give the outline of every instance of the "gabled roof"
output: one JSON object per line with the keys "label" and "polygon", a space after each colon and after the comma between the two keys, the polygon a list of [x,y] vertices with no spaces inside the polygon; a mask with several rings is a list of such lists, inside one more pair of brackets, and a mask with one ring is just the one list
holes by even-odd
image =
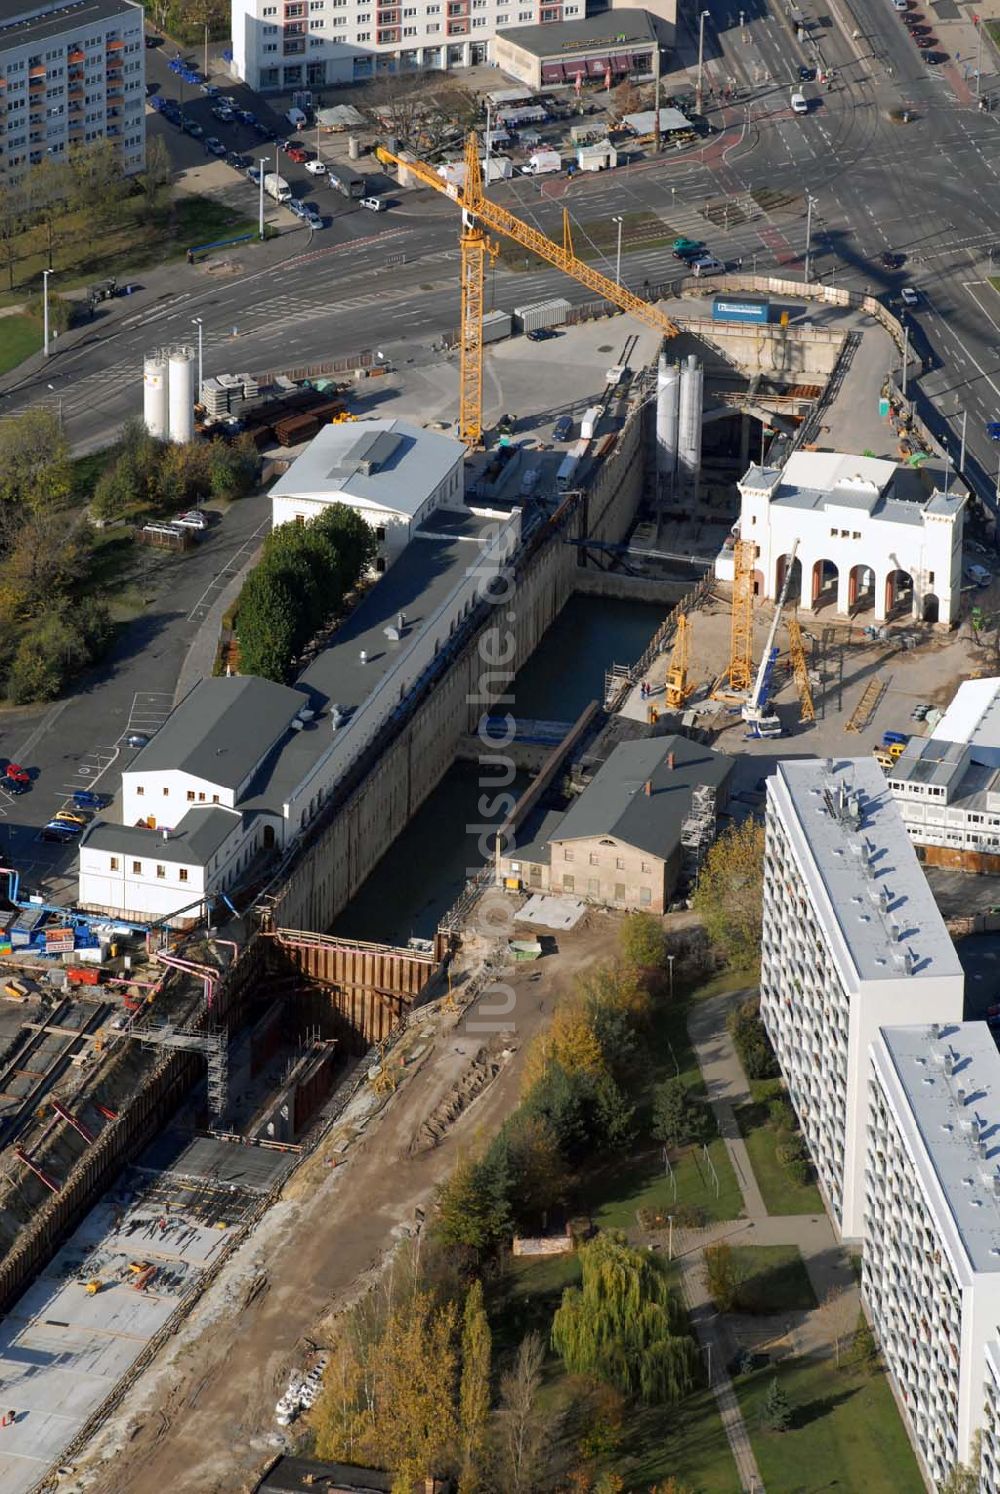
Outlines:
{"label": "gabled roof", "polygon": [[395,419],[326,425],[271,489],[271,498],[293,497],[316,501],[337,501],[374,506],[389,512],[415,515],[433,492],[464,457],[464,447],[452,437]]}
{"label": "gabled roof", "polygon": [[286,733],[297,713],[311,702],[304,692],[252,676],[204,678],[192,688],[126,770],[129,774],[174,770],[235,791]]}
{"label": "gabled roof", "polygon": [[678,735],[620,743],[550,836],[553,842],[609,836],[665,860],[679,843],[681,826],[690,812],[693,790],[704,783],[718,788],[727,782],[733,767],[731,758]]}
{"label": "gabled roof", "polygon": [[81,848],[99,850],[189,866],[206,866],[234,832],[241,828],[243,817],[242,813],[220,806],[195,806],[189,808],[176,828],[168,832],[98,820],[91,823],[79,842]]}

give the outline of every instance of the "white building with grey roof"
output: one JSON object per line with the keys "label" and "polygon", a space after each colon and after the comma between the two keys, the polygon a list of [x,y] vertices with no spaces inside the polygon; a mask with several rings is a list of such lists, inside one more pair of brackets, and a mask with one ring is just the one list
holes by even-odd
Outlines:
{"label": "white building with grey roof", "polygon": [[909,835],[924,862],[979,873],[1000,873],[1000,677],[963,681],[948,708],[926,737],[913,736],[886,776]]}
{"label": "white building with grey roof", "polygon": [[988,1390],[997,1373],[996,1346],[1000,1312],[1000,1052],[985,1022],[942,1023],[882,1028],[871,1050],[867,1104],[868,1146],[865,1173],[865,1242],[862,1284],[867,1310],[916,1442],[935,1485],[942,1482],[956,1462],[969,1462],[976,1429],[992,1420],[991,1433],[983,1437],[993,1470],[983,1488],[996,1490],[996,1393],[991,1414]]}
{"label": "white building with grey roof", "polygon": [[400,554],[427,518],[440,509],[464,512],[464,445],[453,438],[395,418],[326,425],[271,489],[273,527],[313,519],[332,503],[344,503],[359,512],[376,534],[378,545],[376,571],[384,571]]}
{"label": "white building with grey roof", "polygon": [[[392,721],[460,644],[462,627],[484,600],[492,579],[510,563],[521,538],[521,511],[493,515],[443,510],[428,515],[395,564],[367,593],[291,687],[251,677],[209,678],[196,684],[122,773],[122,825],[98,819],[81,839],[79,901],[83,907],[137,919],[170,917],[194,925],[210,915],[212,901],[249,876],[254,859],[287,852],[329,803],[366,753],[377,749]],[[235,815],[240,828],[225,832],[223,813]],[[195,832],[196,816],[217,810],[202,822],[213,829]]]}
{"label": "white building with grey roof", "polygon": [[761,958],[761,1015],[772,1042],[834,1222],[843,1239],[859,1240],[864,1232],[865,1097],[869,1048],[880,1027],[905,1022],[956,1021],[962,1018],[964,978],[956,952],[926,882],[881,769],[871,758],[779,762],[768,782]]}
{"label": "white building with grey roof", "polygon": [[[878,624],[897,614],[946,625],[956,622],[959,614],[963,525],[966,492],[932,463],[916,469],[881,459],[830,452],[795,451],[782,469],[752,466],[741,481],[740,538],[757,545],[756,594],[774,600],[780,593],[790,555],[798,542],[789,594],[814,610],[829,607],[838,614],[865,617]],[[732,554],[724,552],[716,566],[720,579],[732,574]]]}

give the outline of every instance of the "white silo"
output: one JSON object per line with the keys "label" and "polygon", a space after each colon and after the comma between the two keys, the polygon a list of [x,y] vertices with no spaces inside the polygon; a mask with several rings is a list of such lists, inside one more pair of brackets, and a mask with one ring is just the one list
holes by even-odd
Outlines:
{"label": "white silo", "polygon": [[194,387],[195,353],[191,347],[179,346],[169,349],[168,374],[169,400],[169,437],[172,442],[179,444],[192,441],[194,437]]}
{"label": "white silo", "polygon": [[656,412],[656,454],[660,493],[665,499],[673,495],[676,477],[679,415],[680,373],[676,365],[668,363],[665,354],[661,353],[658,366]]}
{"label": "white silo", "polygon": [[695,355],[690,355],[681,370],[678,449],[678,474],[680,490],[693,501],[697,499],[700,473],[703,415],[703,371]]}
{"label": "white silo", "polygon": [[162,351],[157,351],[145,357],[143,373],[143,418],[145,426],[151,435],[160,439],[167,439],[169,431],[168,408],[168,374],[166,360]]}

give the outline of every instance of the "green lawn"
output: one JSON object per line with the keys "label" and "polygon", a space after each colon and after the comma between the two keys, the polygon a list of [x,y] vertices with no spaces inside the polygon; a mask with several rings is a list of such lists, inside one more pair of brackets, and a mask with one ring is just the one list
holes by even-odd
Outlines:
{"label": "green lawn", "polygon": [[818,1305],[799,1248],[788,1245],[732,1247],[731,1252],[736,1269],[746,1278],[740,1289],[739,1311],[760,1314],[811,1310]]}
{"label": "green lawn", "polygon": [[754,1173],[768,1212],[776,1215],[821,1213],[824,1206],[817,1187],[812,1183],[798,1184],[789,1175],[788,1171],[778,1160],[776,1154],[777,1137],[775,1130],[768,1122],[766,1109],[762,1106],[750,1105],[736,1108],[735,1115],[749,1154]]}
{"label": "green lawn", "polygon": [[212,199],[198,196],[182,196],[176,200],[173,216],[174,253],[185,253],[187,248],[255,231],[257,222]]}
{"label": "green lawn", "polygon": [[782,1494],[817,1494],[821,1491],[863,1491],[867,1494],[922,1494],[924,1486],[884,1373],[867,1375],[850,1365],[837,1371],[828,1358],[816,1360],[784,1360],[777,1368],[777,1375],[792,1407],[792,1425],[783,1435],[760,1430],[758,1413],[775,1371],[769,1368],[734,1383],[752,1441],[758,1465],[766,1489]]}
{"label": "green lawn", "polygon": [[36,318],[22,313],[0,317],[0,375],[8,372],[42,347],[42,325]]}
{"label": "green lawn", "polygon": [[595,1224],[604,1229],[665,1228],[668,1216],[680,1211],[699,1210],[706,1222],[739,1218],[743,1213],[743,1197],[722,1138],[717,1138],[709,1144],[709,1156],[719,1181],[718,1197],[710,1169],[705,1164],[700,1148],[688,1148],[671,1159],[676,1189],[665,1172],[660,1145],[648,1144],[634,1156],[611,1164],[588,1179],[586,1196]]}

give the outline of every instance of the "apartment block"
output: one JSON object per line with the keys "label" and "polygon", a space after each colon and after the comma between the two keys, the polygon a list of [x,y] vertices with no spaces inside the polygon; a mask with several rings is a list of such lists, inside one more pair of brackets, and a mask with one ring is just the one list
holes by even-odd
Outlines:
{"label": "apartment block", "polygon": [[997,1337],[1000,1308],[1000,1054],[985,1022],[887,1027],[880,1032],[872,1046],[867,1106],[868,1146],[865,1173],[865,1242],[862,1285],[867,1309],[916,1441],[933,1481],[940,1483],[956,1463],[970,1461],[976,1429],[985,1426],[984,1469],[991,1468],[982,1488],[996,1490]]}
{"label": "apartment block", "polygon": [[954,947],[931,895],[882,772],[871,758],[780,762],[768,783],[761,957],[761,1013],[777,1055],[834,1223],[845,1240],[863,1237],[866,1093],[869,1048],[881,1026],[962,1019],[964,978]]}
{"label": "apartment block", "polygon": [[31,4],[29,0],[0,0],[0,182],[13,183],[47,158],[63,162],[72,147],[107,138],[119,147],[124,172],[135,173],[144,166],[145,60],[142,7],[127,0],[84,0],[75,4]]}
{"label": "apartment block", "polygon": [[911,840],[925,863],[978,873],[996,874],[1000,869],[1000,677],[963,681],[946,711],[926,736],[914,736],[887,776]]}
{"label": "apartment block", "polygon": [[1000,1343],[995,1338],[987,1344],[985,1354],[985,1377],[980,1474],[980,1494],[1000,1494]]}

